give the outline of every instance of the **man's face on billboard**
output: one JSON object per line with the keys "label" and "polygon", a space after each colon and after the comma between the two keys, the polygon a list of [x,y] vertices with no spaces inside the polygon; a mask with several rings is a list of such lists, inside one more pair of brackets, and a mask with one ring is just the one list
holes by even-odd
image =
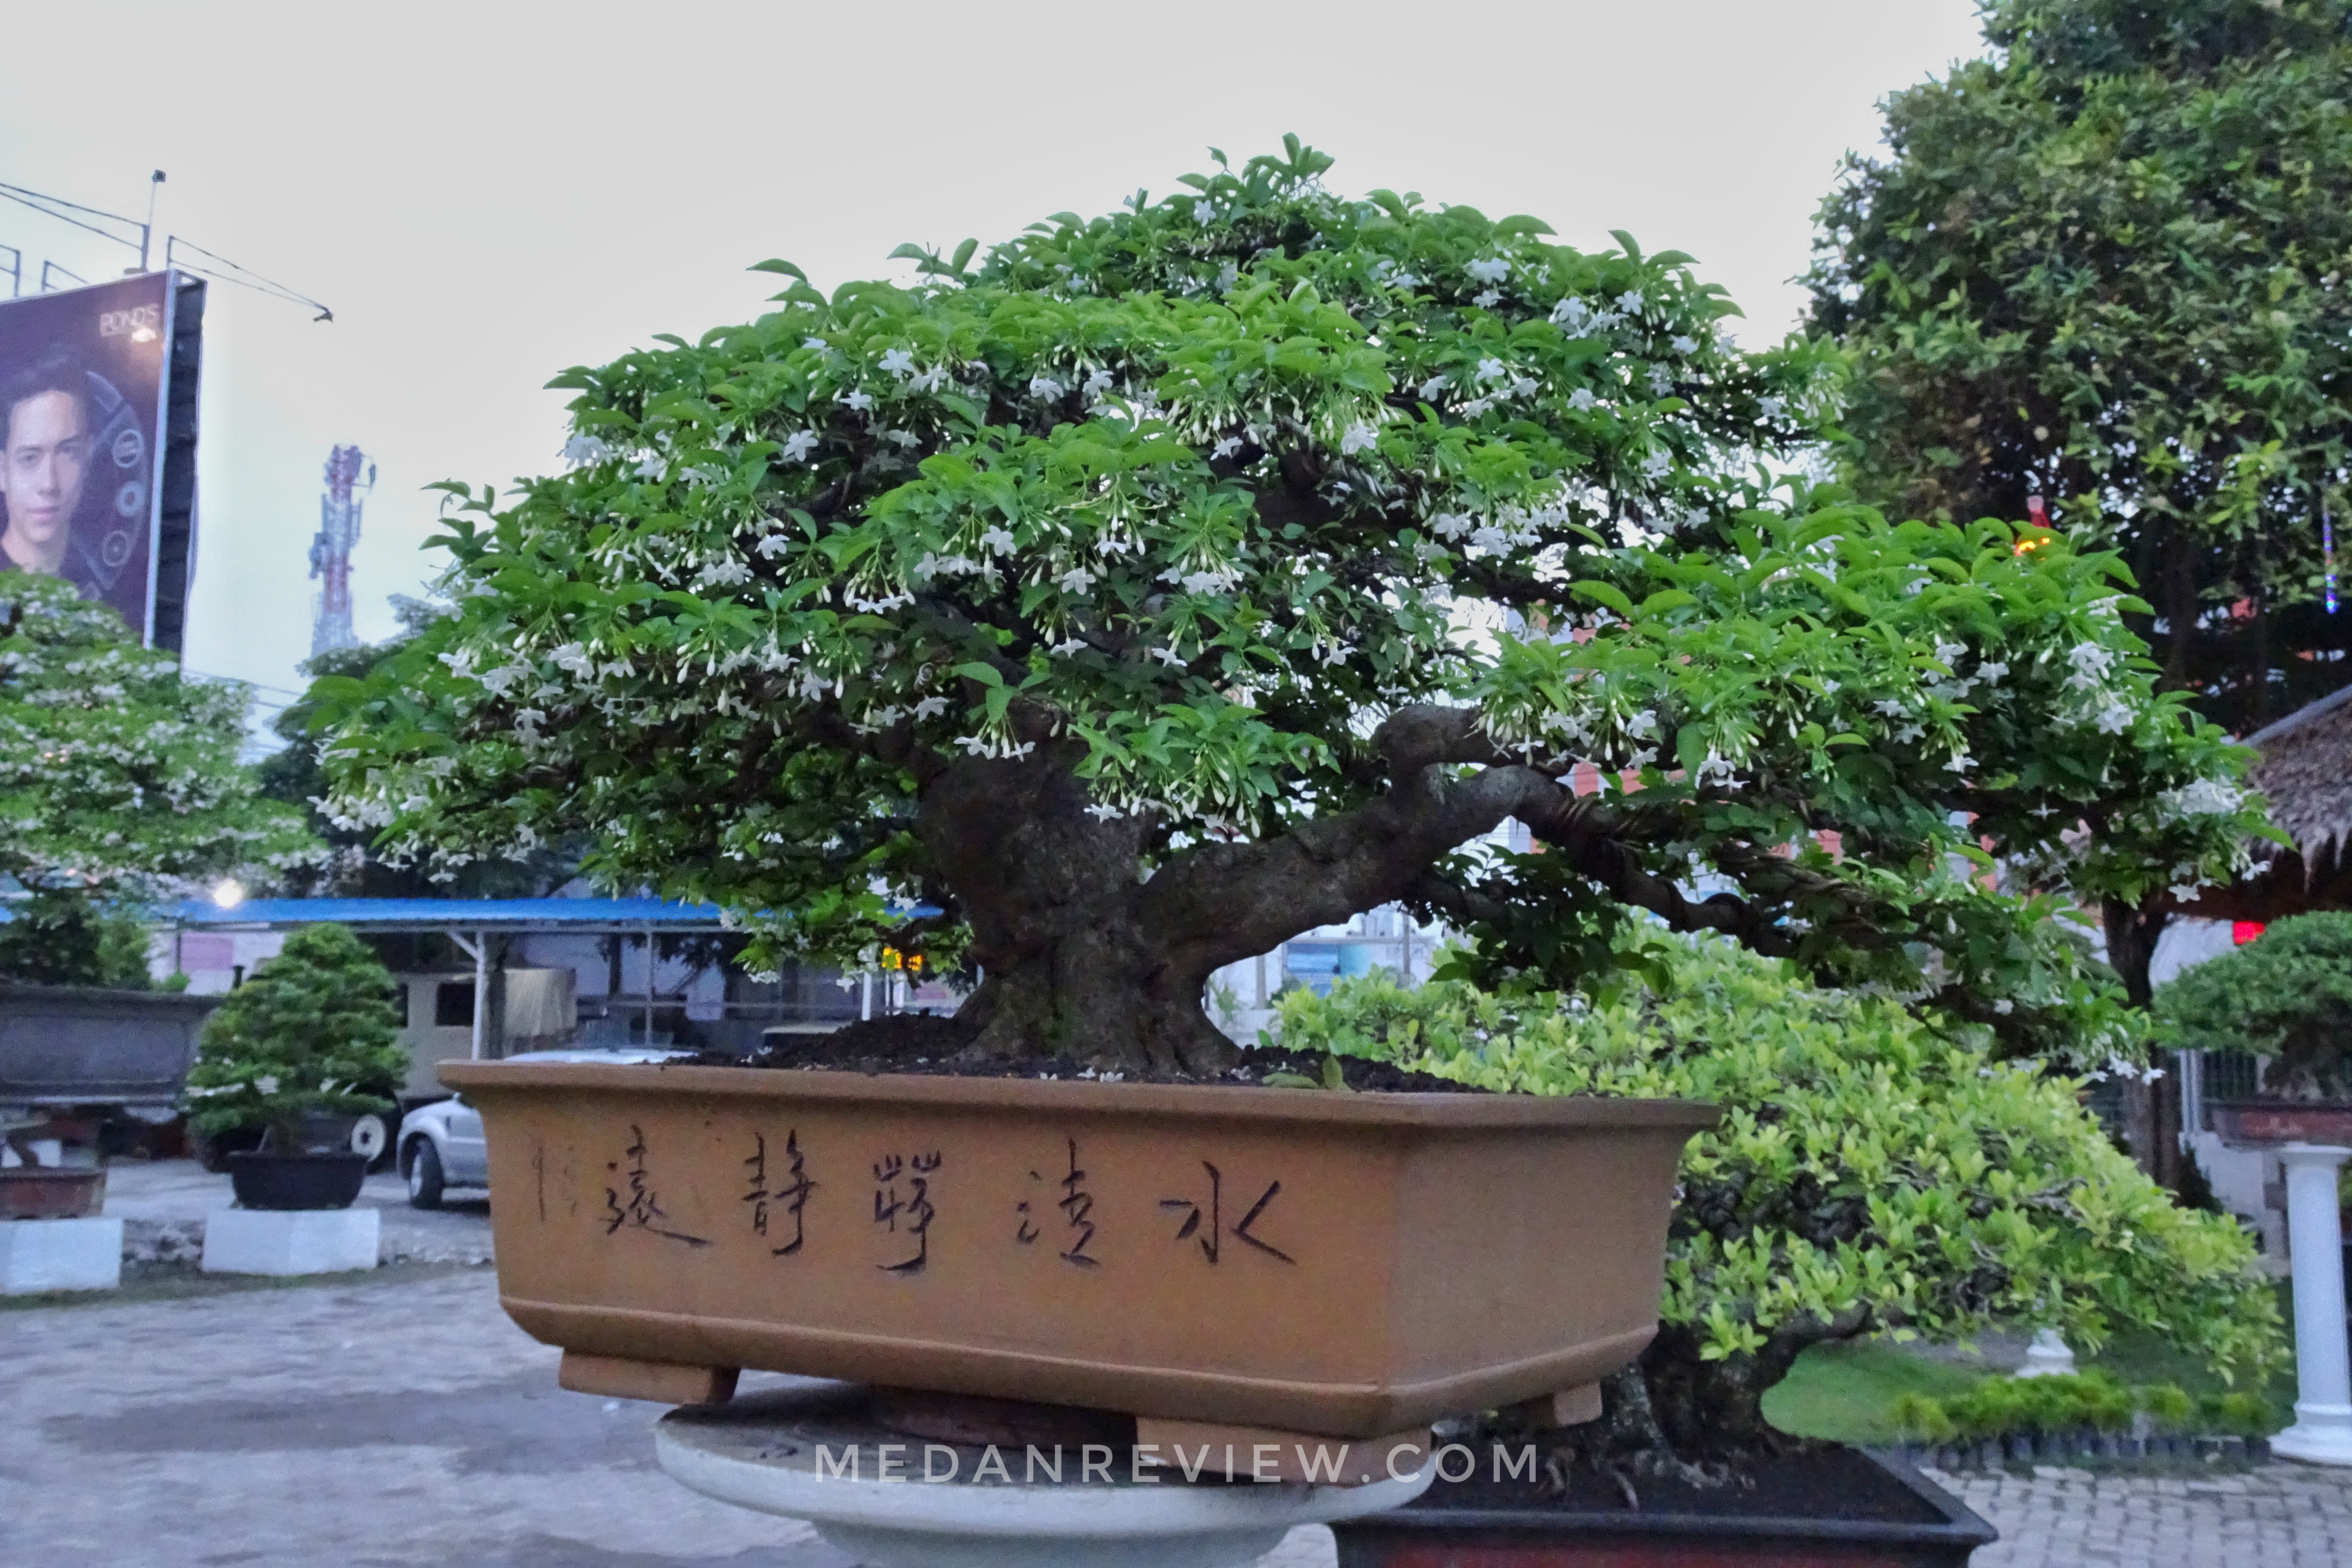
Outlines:
{"label": "man's face on billboard", "polygon": [[89,469],[90,440],[81,399],[63,391],[47,391],[22,400],[6,412],[5,451],[0,451],[0,496],[5,496],[7,510],[6,552],[16,566],[54,573],[63,566],[71,520],[80,502]]}

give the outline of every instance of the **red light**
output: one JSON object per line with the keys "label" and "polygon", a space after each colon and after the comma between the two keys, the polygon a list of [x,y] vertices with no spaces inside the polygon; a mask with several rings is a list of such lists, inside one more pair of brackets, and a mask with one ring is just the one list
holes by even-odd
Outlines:
{"label": "red light", "polygon": [[2265,922],[2243,921],[2232,921],[2232,939],[2235,945],[2242,946],[2251,942],[2263,934],[2266,928]]}

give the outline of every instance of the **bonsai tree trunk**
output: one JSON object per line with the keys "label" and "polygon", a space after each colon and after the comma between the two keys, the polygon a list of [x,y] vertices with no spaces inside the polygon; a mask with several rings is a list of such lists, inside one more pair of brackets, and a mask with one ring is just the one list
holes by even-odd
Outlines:
{"label": "bonsai tree trunk", "polygon": [[984,978],[955,1016],[973,1032],[973,1050],[1003,1058],[1068,1054],[1135,1070],[1217,1071],[1235,1060],[1235,1047],[1207,1017],[1201,1001],[1214,963],[1175,945],[1164,927],[1147,921],[1139,860],[1149,826],[1143,819],[1091,815],[1085,783],[1050,763],[971,762],[948,766],[925,788],[916,829],[959,900],[973,935],[969,955]]}
{"label": "bonsai tree trunk", "polygon": [[[2177,1069],[2168,1053],[2159,1053],[2158,1063],[2164,1074],[2152,1081],[2128,1077],[2120,1087],[2126,1139],[2143,1171],[2160,1184],[2178,1193],[2186,1167],[2178,1134],[2181,1110]],[[2152,1000],[2151,966],[2156,947],[2172,915],[2158,896],[2136,907],[2113,900],[2104,902],[2102,915],[2109,958],[2133,1006],[2146,1011]]]}

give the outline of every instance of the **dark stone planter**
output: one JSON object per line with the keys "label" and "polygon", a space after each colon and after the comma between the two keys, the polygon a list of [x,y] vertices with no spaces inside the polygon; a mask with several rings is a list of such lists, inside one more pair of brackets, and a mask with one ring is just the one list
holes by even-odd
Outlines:
{"label": "dark stone planter", "polygon": [[2229,1146],[2259,1147],[2297,1142],[2341,1146],[2352,1145],[2352,1103],[2338,1101],[2308,1101],[2272,1099],[2255,1099],[2211,1103],[2212,1129]]}
{"label": "dark stone planter", "polygon": [[171,1106],[185,1080],[204,1020],[223,998],[215,995],[0,984],[0,1102],[39,1106],[104,1105]]}
{"label": "dark stone planter", "polygon": [[100,1215],[103,1205],[106,1178],[103,1168],[19,1168],[0,1170],[0,1221],[91,1217]]}
{"label": "dark stone planter", "polygon": [[347,1208],[359,1196],[368,1162],[365,1156],[347,1153],[307,1153],[245,1152],[227,1155],[226,1161],[238,1206],[251,1210],[307,1210]]}
{"label": "dark stone planter", "polygon": [[1339,1568],[1963,1568],[1975,1550],[1998,1539],[1995,1529],[1900,1458],[1866,1455],[1885,1483],[1880,1511],[1909,1512],[1911,1520],[1812,1518],[1587,1510],[1546,1507],[1474,1509],[1432,1506],[1429,1498],[1391,1512],[1333,1525]]}

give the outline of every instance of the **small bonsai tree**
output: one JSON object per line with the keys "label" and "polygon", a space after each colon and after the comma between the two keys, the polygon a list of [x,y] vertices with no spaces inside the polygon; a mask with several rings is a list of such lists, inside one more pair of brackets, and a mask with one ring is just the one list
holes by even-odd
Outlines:
{"label": "small bonsai tree", "polygon": [[299,929],[207,1017],[182,1102],[195,1132],[209,1138],[237,1129],[263,1129],[262,1148],[291,1152],[304,1148],[304,1121],[314,1114],[355,1115],[389,1111],[408,1068],[408,1053],[396,1038],[399,1018],[391,974],[348,928],[326,922]]}
{"label": "small bonsai tree", "polygon": [[25,895],[9,905],[16,918],[0,926],[0,974],[50,984],[119,984],[145,978],[143,937],[133,929],[139,907],[231,875],[259,884],[315,852],[297,812],[260,797],[253,771],[239,761],[250,694],[238,687],[184,679],[173,656],[142,647],[112,608],[79,598],[70,583],[43,574],[0,571],[0,888],[12,878]]}
{"label": "small bonsai tree", "polygon": [[[596,837],[593,874],[739,910],[761,963],[796,954],[858,965],[953,934],[983,980],[953,1021],[977,1054],[1079,1057],[1107,1068],[1215,1071],[1234,1049],[1202,1008],[1211,973],[1314,926],[1397,900],[1475,934],[1482,972],[1573,987],[1617,962],[1612,931],[1634,909],[1980,1017],[2021,1047],[2105,1052],[2125,1040],[2053,920],[2061,904],[2232,876],[2261,816],[2236,784],[2242,755],[2165,694],[2118,616],[2127,583],[2116,563],[2023,527],[1893,525],[1834,490],[1765,485],[1754,459],[1805,439],[1826,398],[1807,348],[1744,355],[1718,330],[1735,308],[1677,252],[1572,250],[1536,219],[1327,189],[1328,158],[1288,139],[1285,154],[1186,178],[1177,195],[1091,221],[1060,214],[981,258],[910,250],[920,281],[815,290],[790,263],[775,312],[560,378],[576,391],[571,469],[499,498],[452,484],[447,616],[359,679],[318,683],[338,811],[393,853],[458,865],[573,832]],[[1514,816],[1542,840],[1542,854],[1502,856],[1477,842]],[[2053,898],[2013,899],[1985,884],[1997,856]]]}
{"label": "small bonsai tree", "polygon": [[1278,1038],[1287,1047],[1376,1056],[1497,1089],[1692,1098],[1721,1105],[1724,1122],[1688,1145],[1672,1224],[1660,1332],[1636,1365],[1606,1384],[1602,1422],[1573,1430],[1569,1445],[1596,1463],[1738,1460],[1790,1445],[1764,1417],[1763,1397],[1809,1346],[1882,1331],[1951,1342],[1992,1328],[2057,1327],[2076,1347],[2095,1351],[2117,1328],[2150,1328],[2227,1374],[2266,1374],[2284,1355],[2277,1309],[2244,1232],[2226,1217],[2183,1209],[2116,1149],[2077,1099],[2080,1082],[1990,1058],[1983,1044],[1935,1029],[1888,999],[1821,990],[1722,941],[1700,938],[1652,944],[1654,974],[1597,1005],[1545,994],[1513,1001],[1444,980],[1406,992],[1381,979],[1340,981],[1327,1000],[1302,991],[1282,999]]}
{"label": "small bonsai tree", "polygon": [[2300,1100],[2352,1100],[2352,912],[2307,913],[2276,922],[2254,941],[2220,958],[2192,967],[2157,991],[2154,1008],[2167,1044],[2177,1048],[2242,1052],[2270,1058],[2263,1080],[2271,1095]]}

